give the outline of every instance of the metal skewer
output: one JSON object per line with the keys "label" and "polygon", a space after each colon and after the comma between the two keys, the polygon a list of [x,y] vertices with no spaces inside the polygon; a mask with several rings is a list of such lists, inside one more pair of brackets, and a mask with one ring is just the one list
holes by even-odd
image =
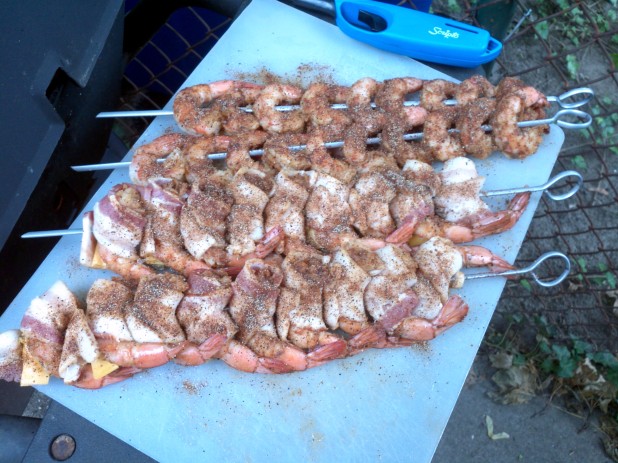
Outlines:
{"label": "metal skewer", "polygon": [[[590,126],[593,119],[591,115],[583,111],[574,109],[564,109],[559,111],[551,117],[546,119],[519,122],[518,126],[523,128],[555,123],[560,127],[566,129],[583,129]],[[131,165],[130,161],[74,166],[70,167],[75,171],[80,172],[106,170],[110,170],[118,168],[127,168]],[[417,140],[423,138],[423,132],[406,134],[402,138],[407,141]],[[324,143],[325,147],[330,149],[335,148],[340,148],[344,146],[344,141],[336,141]],[[214,153],[207,155],[210,160],[218,160],[225,159],[227,153]],[[366,144],[373,145],[381,143],[381,137],[373,137],[366,140]],[[265,153],[262,148],[249,151],[250,156],[261,156]],[[294,145],[287,147],[292,151],[300,151],[305,149],[307,145]],[[581,120],[578,122],[571,122],[561,119],[567,116],[573,116]],[[485,125],[481,127],[486,131],[491,131],[491,126]],[[450,129],[449,133],[457,133],[457,129]],[[164,157],[158,161],[164,163]]]}
{"label": "metal skewer", "polygon": [[[517,188],[480,192],[480,197],[488,197],[502,195],[507,195],[531,191],[529,192],[543,191],[552,199],[557,201],[569,198],[576,194],[583,182],[582,176],[577,171],[565,171],[555,176],[545,183],[538,186]],[[25,239],[38,238],[58,237],[79,234],[83,233],[82,229],[67,229],[65,230],[56,230],[36,231],[24,233],[21,237]],[[571,176],[577,178],[577,183],[565,193],[561,194],[554,194],[547,190],[560,181]]]}
{"label": "metal skewer", "polygon": [[[466,274],[464,279],[469,280],[501,276],[507,277],[521,275],[530,273],[536,283],[543,287],[552,287],[557,285],[566,279],[570,272],[571,266],[570,259],[563,253],[556,251],[552,251],[542,255],[534,262],[530,265],[523,268],[496,273],[487,272],[487,273]],[[547,280],[541,280],[537,275],[534,270],[547,260],[554,258],[558,258],[563,260],[565,268],[559,276],[555,278]]]}
{"label": "metal skewer", "polygon": [[[580,107],[588,103],[594,96],[594,90],[585,87],[570,90],[560,95],[546,97],[547,101],[558,104],[562,109],[572,109]],[[96,117],[101,118],[147,117],[166,116],[174,116],[173,110],[135,110],[133,111],[112,111],[99,113]],[[300,109],[301,105],[282,105],[274,107],[277,111],[286,112]],[[331,105],[332,109],[347,109],[345,102]],[[404,102],[403,106],[418,106],[421,102],[412,100]],[[452,106],[457,105],[457,101],[453,99],[444,100],[445,105]],[[245,106],[238,109],[251,114],[254,110],[249,106]],[[573,97],[581,97],[569,102]],[[373,103],[370,105],[375,109],[377,106]]]}

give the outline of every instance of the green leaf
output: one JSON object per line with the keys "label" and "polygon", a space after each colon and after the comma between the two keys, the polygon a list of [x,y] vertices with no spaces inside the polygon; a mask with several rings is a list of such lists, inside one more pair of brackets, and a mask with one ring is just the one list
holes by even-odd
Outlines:
{"label": "green leaf", "polygon": [[567,360],[571,358],[571,352],[566,346],[554,344],[553,346],[552,344],[552,350],[556,357],[559,362],[562,362]]}
{"label": "green leaf", "polygon": [[611,147],[609,148],[611,152],[617,155],[618,155],[618,147]]}
{"label": "green leaf", "polygon": [[578,74],[579,69],[580,65],[575,55],[570,54],[566,56],[567,71],[568,71],[570,76],[573,80],[577,80]]}
{"label": "green leaf", "polygon": [[532,292],[532,287],[530,283],[527,279],[521,279],[519,283],[520,283],[520,285],[528,291]]}
{"label": "green leaf", "polygon": [[583,170],[587,170],[587,164],[584,157],[581,155],[575,155],[571,160],[575,167]]}
{"label": "green leaf", "polygon": [[604,272],[608,270],[608,266],[604,263],[602,262],[597,265],[599,266],[597,266],[600,272]]}
{"label": "green leaf", "polygon": [[609,368],[611,369],[608,369],[605,375],[605,376],[609,382],[610,381],[614,386],[618,387],[618,369],[614,368]]}
{"label": "green leaf", "polygon": [[575,259],[582,272],[586,273],[587,271],[587,264],[585,258],[581,257],[579,257]]}
{"label": "green leaf", "polygon": [[594,362],[609,368],[618,368],[618,360],[615,355],[608,352],[597,352],[595,353],[588,354],[588,358]]}
{"label": "green leaf", "polygon": [[549,27],[548,22],[544,21],[539,23],[534,26],[535,29],[542,39],[546,40],[548,38],[549,34]]}
{"label": "green leaf", "polygon": [[593,345],[584,341],[579,340],[575,340],[573,344],[573,349],[575,353],[580,354],[586,353],[592,351],[593,349]]}
{"label": "green leaf", "polygon": [[524,355],[520,353],[517,353],[513,356],[512,363],[515,366],[521,366],[525,364],[526,363],[526,359]]}
{"label": "green leaf", "polygon": [[[615,68],[618,68],[618,53],[612,53],[610,54],[612,61],[612,62]],[[613,36],[616,37],[618,37],[618,35]],[[618,39],[615,41],[618,42]]]}
{"label": "green leaf", "polygon": [[610,289],[615,290],[616,288],[617,282],[616,277],[613,273],[609,272],[608,271],[605,275],[605,280]]}
{"label": "green leaf", "polygon": [[578,362],[573,358],[568,358],[559,362],[558,368],[556,372],[557,376],[564,378],[572,378],[578,366]]}
{"label": "green leaf", "polygon": [[541,364],[541,368],[544,372],[549,373],[554,373],[555,371],[555,367],[554,369],[555,362],[553,359],[549,358],[545,358]]}

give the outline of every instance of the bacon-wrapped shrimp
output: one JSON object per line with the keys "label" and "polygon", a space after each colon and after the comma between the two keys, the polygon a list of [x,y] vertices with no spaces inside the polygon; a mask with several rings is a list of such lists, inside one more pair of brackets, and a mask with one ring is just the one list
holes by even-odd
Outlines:
{"label": "bacon-wrapped shrimp", "polygon": [[22,372],[23,367],[22,354],[22,345],[20,339],[20,330],[14,329],[0,333],[0,379],[9,382],[19,382]]}
{"label": "bacon-wrapped shrimp", "polygon": [[238,329],[226,309],[232,296],[231,278],[224,272],[212,270],[199,270],[191,274],[188,278],[189,288],[182,299],[176,311],[176,316],[186,335],[187,339],[191,344],[185,346],[175,359],[176,362],[185,365],[198,365],[212,358],[218,354],[228,340],[233,339]]}
{"label": "bacon-wrapped shrimp", "polygon": [[341,337],[328,331],[324,320],[323,307],[323,289],[329,278],[328,257],[321,254],[311,247],[294,241],[286,249],[286,256],[281,266],[284,278],[277,304],[276,317],[276,328],[280,339],[288,341],[301,348],[310,350],[308,357],[311,366],[315,366],[319,362],[325,362],[345,355],[347,351],[347,344]]}
{"label": "bacon-wrapped shrimp", "polygon": [[301,350],[286,342],[280,340],[277,336],[274,320],[283,274],[277,262],[269,262],[259,259],[249,259],[232,285],[233,294],[229,307],[230,313],[239,328],[238,343],[231,343],[223,352],[222,359],[231,366],[244,371],[281,373],[297,370],[304,370],[307,366],[306,354]]}

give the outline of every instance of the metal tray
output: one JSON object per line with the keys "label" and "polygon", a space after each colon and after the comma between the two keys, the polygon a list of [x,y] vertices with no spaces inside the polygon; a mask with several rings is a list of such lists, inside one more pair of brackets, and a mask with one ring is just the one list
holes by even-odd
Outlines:
{"label": "metal tray", "polygon": [[[252,375],[234,371],[218,360],[193,369],[170,364],[144,373],[127,381],[96,391],[79,390],[54,379],[40,391],[158,461],[190,461],[196,458],[221,459],[228,461],[343,461],[412,460],[416,462],[430,462],[505,284],[503,279],[469,281],[459,292],[471,307],[467,319],[426,345],[403,349],[373,350],[308,371],[287,375]],[[259,78],[264,70],[290,79],[309,80],[325,76],[347,85],[366,75],[379,79],[408,75],[424,78],[448,77],[410,59],[380,51],[346,37],[337,28],[272,0],[253,0],[186,82],[186,86],[226,78]],[[58,279],[63,279],[78,296],[84,297],[91,282],[110,273],[85,269],[78,264],[79,235],[62,238],[0,319],[0,331],[17,327],[31,299],[44,292]],[[563,131],[554,125],[535,155],[523,161],[508,160],[499,154],[477,164],[480,172],[487,177],[486,189],[493,189],[540,184],[547,181],[563,141]],[[478,242],[512,262],[516,257],[539,200],[537,192],[519,222],[511,231]],[[136,145],[142,144],[175,127],[172,118],[157,117]],[[86,209],[114,184],[128,180],[127,171],[114,172]],[[506,199],[496,200],[496,207],[504,206]]]}

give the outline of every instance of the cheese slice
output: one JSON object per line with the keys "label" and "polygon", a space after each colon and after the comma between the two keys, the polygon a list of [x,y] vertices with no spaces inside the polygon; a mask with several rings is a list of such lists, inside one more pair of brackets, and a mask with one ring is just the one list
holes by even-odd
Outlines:
{"label": "cheese slice", "polygon": [[20,386],[24,387],[36,385],[45,385],[49,383],[50,375],[36,359],[32,357],[26,348],[24,347],[22,354],[22,359],[23,365]]}
{"label": "cheese slice", "polygon": [[95,249],[90,267],[96,269],[106,269],[106,265],[102,258],[101,257],[99,250],[99,246],[98,243],[95,247]]}
{"label": "cheese slice", "polygon": [[105,376],[119,368],[119,366],[106,360],[99,357],[91,364],[93,375],[95,379],[99,379]]}

